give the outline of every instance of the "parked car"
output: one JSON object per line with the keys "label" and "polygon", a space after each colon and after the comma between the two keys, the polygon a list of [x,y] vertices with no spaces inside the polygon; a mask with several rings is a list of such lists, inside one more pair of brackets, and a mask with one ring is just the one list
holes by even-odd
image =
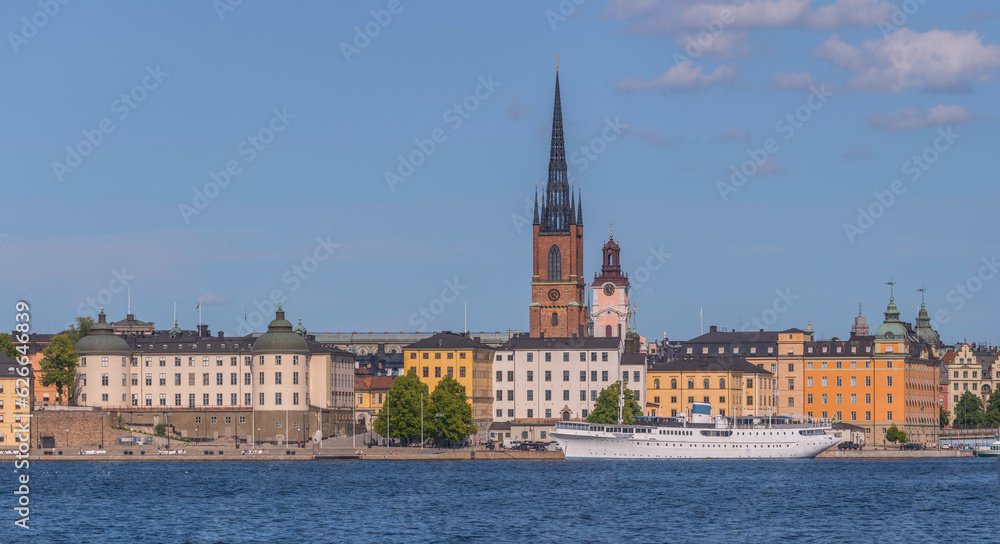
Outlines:
{"label": "parked car", "polygon": [[844,442],[840,442],[837,447],[841,450],[861,450],[861,444],[856,443],[852,441],[848,441]]}
{"label": "parked car", "polygon": [[924,450],[925,448],[922,444],[916,443],[908,443],[903,445],[901,449],[904,450]]}

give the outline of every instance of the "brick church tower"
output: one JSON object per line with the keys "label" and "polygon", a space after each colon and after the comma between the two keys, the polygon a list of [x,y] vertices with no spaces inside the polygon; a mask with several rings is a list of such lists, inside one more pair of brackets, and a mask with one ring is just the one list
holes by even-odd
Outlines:
{"label": "brick church tower", "polygon": [[585,282],[583,275],[583,230],[582,207],[578,193],[575,203],[569,187],[562,122],[558,73],[557,69],[548,179],[539,209],[537,191],[536,191],[533,227],[533,246],[532,301],[530,307],[530,337],[585,337],[588,314],[584,299]]}

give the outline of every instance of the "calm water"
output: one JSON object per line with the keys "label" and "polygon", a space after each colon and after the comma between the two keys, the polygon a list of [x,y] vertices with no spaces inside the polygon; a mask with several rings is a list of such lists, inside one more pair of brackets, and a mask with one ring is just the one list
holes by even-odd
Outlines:
{"label": "calm water", "polygon": [[[12,526],[11,499],[4,499],[0,542],[443,542],[447,541],[596,542],[1000,542],[1000,492],[995,459],[864,461],[824,460],[768,461],[365,462],[222,462],[36,463],[31,469],[31,537]],[[2,485],[14,489],[13,463],[4,463]]]}

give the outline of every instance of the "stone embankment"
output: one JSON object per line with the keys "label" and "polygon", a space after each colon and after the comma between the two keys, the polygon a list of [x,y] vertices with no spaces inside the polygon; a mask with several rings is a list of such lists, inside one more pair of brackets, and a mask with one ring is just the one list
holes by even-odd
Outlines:
{"label": "stone embankment", "polygon": [[161,453],[154,447],[110,448],[106,450],[33,450],[30,457],[34,461],[70,461],[91,462],[95,461],[126,462],[159,461],[277,461],[346,460],[380,461],[385,460],[429,461],[448,460],[565,460],[561,451],[536,452],[497,450],[421,450],[413,448],[376,448],[360,450],[332,449],[324,448],[318,451],[308,448],[263,447],[255,453],[243,453],[244,450],[215,446],[211,447],[183,444],[172,454]]}
{"label": "stone embankment", "polygon": [[914,459],[937,458],[973,458],[972,450],[860,450],[841,450],[833,448],[817,456],[818,459]]}

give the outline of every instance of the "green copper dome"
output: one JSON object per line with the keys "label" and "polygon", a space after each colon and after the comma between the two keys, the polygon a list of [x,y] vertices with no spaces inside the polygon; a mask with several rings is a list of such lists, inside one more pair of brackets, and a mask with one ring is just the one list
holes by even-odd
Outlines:
{"label": "green copper dome", "polygon": [[260,336],[255,342],[252,349],[253,353],[274,353],[278,354],[297,353],[307,354],[309,350],[304,338],[292,330],[292,324],[285,319],[283,311],[279,305],[275,319],[269,323],[267,332]]}
{"label": "green copper dome", "polygon": [[79,341],[75,347],[82,356],[89,355],[130,355],[132,350],[124,339],[113,332],[113,326],[106,321],[106,315],[102,309],[98,316],[98,322],[91,326],[90,333]]}
{"label": "green copper dome", "polygon": [[876,339],[905,339],[908,334],[905,326],[899,320],[899,312],[894,302],[894,297],[890,296],[890,300],[884,315],[885,317],[883,324],[879,326],[876,332]]}
{"label": "green copper dome", "polygon": [[307,331],[305,327],[302,325],[302,320],[300,316],[298,319],[298,324],[295,328],[293,332],[303,337],[307,335]]}
{"label": "green copper dome", "polygon": [[916,331],[919,338],[924,343],[932,345],[940,345],[940,339],[939,335],[932,327],[930,323],[930,318],[923,301],[916,321]]}

